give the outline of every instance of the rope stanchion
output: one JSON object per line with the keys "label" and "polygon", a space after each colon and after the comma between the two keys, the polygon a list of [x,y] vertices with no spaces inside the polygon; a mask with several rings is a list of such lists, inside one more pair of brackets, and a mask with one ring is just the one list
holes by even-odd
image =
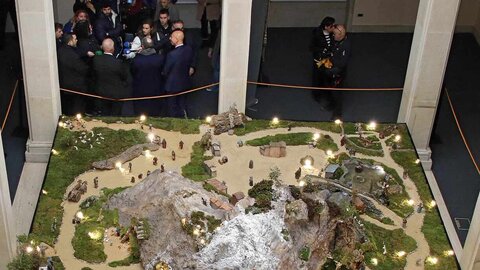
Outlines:
{"label": "rope stanchion", "polygon": [[101,99],[105,100],[122,102],[129,101],[147,100],[165,98],[171,97],[178,96],[194,92],[209,88],[220,84],[218,83],[214,83],[212,84],[206,85],[201,87],[195,88],[181,92],[172,94],[161,95],[144,97],[126,98],[113,98],[107,97],[91,94],[85,93],[63,88],[60,88],[61,91],[65,92],[84,96]]}
{"label": "rope stanchion", "polygon": [[1,130],[4,130],[4,128],[8,119],[12,104],[18,87],[19,82],[18,78],[15,84],[13,92],[10,99],[9,103],[1,128]]}
{"label": "rope stanchion", "polygon": [[474,165],[476,169],[478,174],[480,175],[480,170],[478,165],[473,155],[469,145],[463,133],[463,131],[458,120],[455,109],[454,109],[449,93],[447,88],[445,88],[446,95],[449,103],[450,108],[452,112],[452,114],[456,123],[457,127],[462,139],[465,146]]}
{"label": "rope stanchion", "polygon": [[293,88],[311,90],[323,90],[344,91],[401,91],[404,89],[402,88],[339,88],[317,87],[308,86],[292,85],[282,84],[266,83],[250,81],[247,81],[248,84],[251,84],[265,86],[270,86],[286,88]]}

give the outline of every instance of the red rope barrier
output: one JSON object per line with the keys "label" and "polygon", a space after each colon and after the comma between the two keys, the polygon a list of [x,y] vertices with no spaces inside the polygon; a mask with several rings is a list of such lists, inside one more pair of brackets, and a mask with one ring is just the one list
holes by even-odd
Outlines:
{"label": "red rope barrier", "polygon": [[6,124],[7,120],[8,119],[11,108],[18,86],[19,81],[18,78],[15,84],[14,89],[9,102],[9,105],[8,105],[4,120],[3,121],[1,128],[1,130],[3,130]]}
{"label": "red rope barrier", "polygon": [[478,165],[474,157],[467,141],[464,135],[461,127],[459,122],[454,108],[447,89],[445,87],[445,90],[450,107],[451,110],[458,129],[465,146],[474,165],[476,169],[478,174],[480,175],[480,170]]}
{"label": "red rope barrier", "polygon": [[80,92],[68,89],[60,88],[60,90],[66,92],[80,95],[90,97],[107,100],[114,101],[118,101],[122,102],[127,101],[148,100],[153,99],[157,99],[171,97],[182,95],[198,91],[209,88],[220,84],[218,83],[215,83],[207,85],[201,87],[195,88],[181,92],[178,93],[161,95],[144,97],[128,98],[113,98],[107,97],[91,94]]}
{"label": "red rope barrier", "polygon": [[255,82],[251,81],[247,81],[247,83],[257,85],[268,86],[272,86],[286,88],[295,88],[311,90],[324,90],[345,91],[400,91],[404,89],[402,88],[339,88],[317,87],[305,86],[293,85],[279,84],[269,83]]}

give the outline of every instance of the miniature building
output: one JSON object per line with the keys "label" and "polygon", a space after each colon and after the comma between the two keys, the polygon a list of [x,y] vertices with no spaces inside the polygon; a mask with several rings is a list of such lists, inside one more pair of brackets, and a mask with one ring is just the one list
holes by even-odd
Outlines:
{"label": "miniature building", "polygon": [[87,190],[87,182],[85,181],[78,180],[77,183],[71,191],[69,192],[67,197],[68,201],[75,202],[79,202],[80,198],[81,200],[81,195],[83,195]]}
{"label": "miniature building", "polygon": [[213,141],[212,144],[212,148],[211,146],[212,152],[212,154],[215,156],[221,156],[220,149],[221,149],[220,144],[221,143],[217,141]]}
{"label": "miniature building", "polygon": [[337,164],[330,164],[326,167],[325,172],[325,178],[329,179],[333,179],[334,177],[335,172],[337,171],[340,166]]}
{"label": "miniature building", "polygon": [[260,146],[260,154],[264,156],[275,157],[277,158],[286,156],[286,144],[283,140],[279,142],[272,142],[271,141],[269,145]]}
{"label": "miniature building", "polygon": [[210,206],[213,208],[218,209],[222,209],[228,211],[232,210],[233,208],[229,203],[225,202],[222,201],[214,197],[213,197],[211,198],[210,199]]}
{"label": "miniature building", "polygon": [[227,193],[227,186],[218,180],[216,179],[211,179],[207,180],[207,183],[213,186],[216,190],[220,192]]}
{"label": "miniature building", "polygon": [[216,167],[215,165],[209,165],[205,163],[203,165],[205,170],[208,174],[211,177],[215,177],[217,176],[217,172]]}
{"label": "miniature building", "polygon": [[231,195],[233,196],[230,199],[230,203],[233,205],[237,204],[236,203],[244,198],[245,198],[245,196],[243,192],[237,192]]}
{"label": "miniature building", "polygon": [[352,199],[352,203],[358,212],[363,213],[365,212],[366,208],[366,206],[364,202],[358,196],[354,196]]}

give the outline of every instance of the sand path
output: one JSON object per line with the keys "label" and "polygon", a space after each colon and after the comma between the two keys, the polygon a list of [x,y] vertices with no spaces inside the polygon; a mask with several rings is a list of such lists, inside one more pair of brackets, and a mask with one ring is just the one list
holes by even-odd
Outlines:
{"label": "sand path", "polygon": [[[299,146],[287,146],[287,158],[274,158],[262,156],[257,147],[248,146],[238,147],[236,142],[241,139],[244,143],[249,140],[275,134],[283,134],[303,132],[310,132],[330,135],[339,146],[340,150],[335,153],[346,151],[345,147],[340,147],[341,134],[306,127],[296,127],[289,131],[285,128],[270,129],[249,133],[243,136],[223,134],[214,136],[214,140],[220,141],[221,147],[221,155],[229,158],[228,164],[220,165],[217,156],[205,163],[215,165],[217,169],[217,179],[226,182],[230,194],[241,191],[247,194],[249,188],[248,181],[251,175],[256,183],[267,178],[271,167],[276,166],[280,168],[282,174],[281,178],[284,184],[298,184],[294,176],[296,170],[301,167],[300,158],[310,154],[314,159],[313,167],[324,168],[327,164],[327,156],[324,151],[303,145]],[[93,189],[93,177],[99,177],[100,188],[105,187],[114,188],[120,186],[129,186],[131,175],[136,177],[142,172],[146,176],[146,171],[158,169],[160,164],[164,163],[166,170],[181,172],[181,167],[189,162],[193,143],[200,140],[202,134],[210,128],[204,124],[200,128],[200,134],[184,134],[154,128],[150,131],[146,126],[142,131],[147,134],[151,132],[167,140],[167,149],[161,149],[151,153],[159,159],[157,168],[143,155],[132,160],[132,173],[122,173],[118,170],[104,171],[89,171],[77,177],[73,183],[80,179],[88,181],[88,193],[82,196],[82,200],[91,195],[98,195],[100,189]],[[96,269],[111,269],[107,263],[111,261],[123,259],[128,256],[128,251],[125,246],[118,248],[118,243],[105,243],[105,252],[107,256],[107,262],[100,264],[90,264],[74,258],[71,243],[75,229],[71,219],[79,209],[79,203],[65,202],[64,216],[59,237],[55,248],[67,269],[77,269],[86,266]],[[409,217],[405,233],[417,241],[417,250],[407,255],[407,264],[405,269],[423,269],[422,265],[416,265],[418,260],[424,261],[429,254],[429,248],[424,236],[421,232],[424,214],[415,213]],[[385,215],[394,221],[395,225],[387,225],[367,216],[361,216],[366,220],[388,230],[399,228],[403,219],[387,208],[370,198],[369,198]],[[368,156],[357,153],[356,157],[372,159],[382,163],[396,170],[399,175],[403,175],[403,168],[394,162],[385,143],[387,137],[381,141],[385,156],[381,157]],[[89,121],[84,123],[88,131],[95,127],[106,127],[116,130],[140,129],[140,124],[109,124],[99,121]],[[405,179],[404,183],[406,191],[415,202],[419,202],[420,198],[415,185],[410,179]],[[140,265],[125,267],[118,267],[115,269],[141,269]],[[184,143],[183,151],[178,148],[178,143],[181,139]],[[248,165],[250,160],[254,161],[254,169],[249,169]],[[176,160],[172,162],[171,155],[172,149],[176,154]],[[110,240],[117,241],[119,240],[109,236]],[[67,195],[73,186],[73,184],[67,190]],[[127,168],[125,163],[122,168]]]}

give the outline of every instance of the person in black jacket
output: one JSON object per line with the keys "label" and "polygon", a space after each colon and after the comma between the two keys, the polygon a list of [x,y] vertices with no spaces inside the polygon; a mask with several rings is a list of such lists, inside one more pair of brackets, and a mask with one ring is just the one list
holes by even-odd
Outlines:
{"label": "person in black jacket", "polygon": [[121,37],[123,34],[123,27],[117,14],[112,12],[112,7],[108,3],[103,5],[102,9],[100,14],[98,14],[94,29],[94,35],[98,42],[102,43],[105,38],[109,38],[114,41],[115,51],[116,56],[121,50]]}
{"label": "person in black jacket", "polygon": [[312,82],[313,86],[320,86],[319,76],[321,75],[317,66],[317,62],[323,59],[330,58],[334,41],[333,40],[333,31],[334,27],[335,19],[331,17],[325,17],[319,26],[313,30],[312,37],[310,45],[310,50],[312,53],[313,60],[312,61],[313,71]]}
{"label": "person in black jacket", "polygon": [[[80,58],[76,51],[77,39],[75,35],[67,34],[64,37],[64,44],[58,48],[57,54],[59,77],[59,83],[61,88],[83,92],[87,92],[88,88],[87,79],[89,69],[87,64]],[[64,114],[71,115],[84,112],[84,99],[82,96],[64,93],[62,93],[62,110]]]}
{"label": "person in black jacket", "polygon": [[155,39],[157,40],[155,47],[158,53],[167,54],[172,48],[170,41],[170,35],[172,31],[172,25],[170,21],[169,12],[167,9],[161,9],[159,15],[159,19],[155,23],[155,29],[156,35]]}
{"label": "person in black jacket", "polygon": [[76,24],[74,29],[74,33],[77,37],[78,42],[77,45],[77,52],[82,58],[85,62],[90,63],[92,58],[95,54],[95,52],[102,50],[93,36],[91,26],[88,21],[81,21]]}
{"label": "person in black jacket", "polygon": [[[333,30],[334,45],[332,49],[332,56],[329,58],[332,64],[331,68],[323,67],[320,70],[320,80],[321,86],[328,87],[338,87],[342,80],[344,79],[348,63],[351,53],[351,41],[347,35],[345,25],[335,25],[334,32]],[[341,118],[342,108],[341,91],[316,91],[322,93],[322,97],[320,103],[323,108],[329,111],[333,110],[333,114],[332,119]]]}
{"label": "person in black jacket", "polygon": [[199,40],[195,34],[193,33],[184,28],[184,24],[183,20],[179,20],[172,22],[172,31],[177,30],[182,30],[184,33],[184,44],[189,46],[192,48],[193,52],[193,60],[189,70],[189,75],[192,76],[195,72],[197,68],[198,60],[198,53],[200,49],[201,44]]}
{"label": "person in black jacket", "polygon": [[[113,55],[114,51],[114,41],[107,37],[102,43],[104,54],[95,56],[93,60],[93,66],[96,82],[96,92],[98,95],[112,98],[124,98],[130,96],[130,86],[131,78],[130,73],[126,65],[120,60]],[[101,100],[98,104],[103,115],[120,115],[122,111],[122,102],[110,101]]]}

